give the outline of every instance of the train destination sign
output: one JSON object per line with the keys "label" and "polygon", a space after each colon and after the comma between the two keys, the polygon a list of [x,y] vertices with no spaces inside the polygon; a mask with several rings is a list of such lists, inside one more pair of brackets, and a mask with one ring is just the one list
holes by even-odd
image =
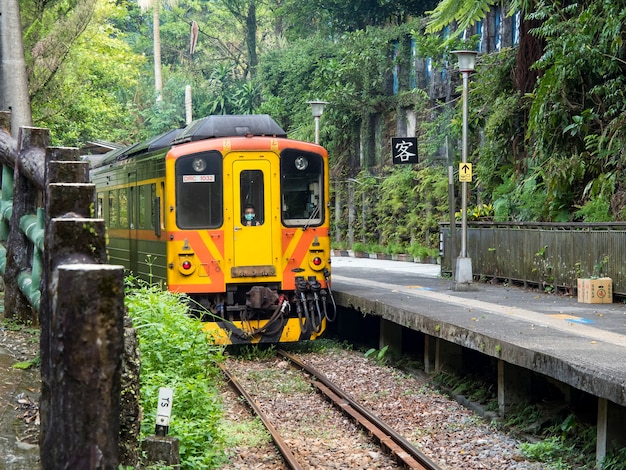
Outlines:
{"label": "train destination sign", "polygon": [[394,164],[418,164],[418,156],[417,137],[392,137],[392,159]]}

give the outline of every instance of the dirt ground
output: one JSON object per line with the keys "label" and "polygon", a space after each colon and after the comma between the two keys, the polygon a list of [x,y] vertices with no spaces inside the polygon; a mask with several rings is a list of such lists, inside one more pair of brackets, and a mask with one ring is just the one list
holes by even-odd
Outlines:
{"label": "dirt ground", "polygon": [[16,329],[9,327],[4,323],[0,323],[0,468],[11,470],[31,469],[35,470],[40,468],[38,439],[39,433],[39,409],[38,402],[40,394],[40,371],[38,367],[21,368],[37,357],[39,352],[39,339],[38,332],[33,329]]}

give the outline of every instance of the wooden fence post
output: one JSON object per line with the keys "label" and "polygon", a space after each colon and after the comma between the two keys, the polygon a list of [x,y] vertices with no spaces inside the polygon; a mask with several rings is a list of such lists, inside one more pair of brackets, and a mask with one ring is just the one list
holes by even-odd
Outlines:
{"label": "wooden fence post", "polygon": [[120,416],[120,391],[121,359],[123,351],[123,269],[119,266],[99,264],[66,264],[58,267],[52,275],[53,287],[51,294],[54,335],[51,344],[51,361],[54,365],[51,376],[53,386],[45,431],[42,420],[41,460],[43,469],[96,469],[117,470],[119,461],[118,441]]}
{"label": "wooden fence post", "polygon": [[5,279],[6,290],[5,295],[5,317],[14,318],[25,324],[30,323],[36,324],[38,320],[36,312],[31,306],[27,298],[20,290],[18,284],[18,275],[22,270],[30,269],[32,254],[30,250],[30,243],[26,236],[20,229],[20,220],[24,215],[36,212],[38,197],[39,193],[35,184],[22,173],[24,169],[18,160],[25,160],[36,163],[39,153],[43,159],[43,149],[49,145],[49,133],[47,129],[23,127],[19,130],[18,147],[18,154],[14,169],[14,176],[13,207],[7,244]]}
{"label": "wooden fence post", "polygon": [[46,227],[43,284],[40,313],[41,331],[41,360],[42,380],[40,452],[43,469],[74,468],[117,470],[119,461],[120,390],[124,329],[123,267],[106,265],[105,229],[103,220],[91,218],[96,187],[88,182],[88,162],[73,161],[78,156],[74,149],[46,149],[45,189]]}

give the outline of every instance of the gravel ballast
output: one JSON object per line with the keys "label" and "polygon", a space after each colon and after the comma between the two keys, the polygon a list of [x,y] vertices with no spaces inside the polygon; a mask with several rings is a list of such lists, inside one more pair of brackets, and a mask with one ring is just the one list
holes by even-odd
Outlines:
{"label": "gravel ballast", "polygon": [[[363,405],[371,410],[425,454],[435,460],[442,469],[499,469],[526,470],[543,468],[539,463],[526,461],[518,449],[519,441],[507,435],[455,401],[433,389],[427,376],[408,374],[382,363],[366,358],[362,352],[337,349],[298,354],[299,358],[319,370]],[[306,468],[313,469],[401,469],[365,432],[358,432],[354,423],[319,396],[313,401],[303,396],[314,393],[311,387],[298,385],[302,380],[294,377],[302,372],[293,369],[281,358],[247,361],[229,358],[227,366],[256,399]],[[279,454],[266,439],[261,444],[248,445],[245,440],[228,449],[232,461],[225,469],[261,468],[266,469],[287,469]],[[251,413],[235,396],[229,388],[225,388],[226,426],[233,428],[253,419]]]}

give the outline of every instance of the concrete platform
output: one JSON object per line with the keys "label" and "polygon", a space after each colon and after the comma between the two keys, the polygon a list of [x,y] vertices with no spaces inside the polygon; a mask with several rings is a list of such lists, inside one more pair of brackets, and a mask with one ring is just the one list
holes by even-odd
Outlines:
{"label": "concrete platform", "polygon": [[389,322],[427,335],[425,356],[427,360],[432,350],[428,340],[436,342],[442,340],[498,359],[498,392],[501,410],[505,409],[507,398],[516,395],[521,385],[519,369],[511,369],[516,367],[541,374],[598,398],[598,439],[597,458],[602,459],[607,446],[614,447],[614,442],[624,443],[626,432],[623,418],[626,405],[626,305],[622,303],[604,304],[581,304],[573,297],[549,294],[519,287],[474,283],[472,291],[454,291],[453,280],[440,278],[439,266],[358,258],[338,257],[332,260],[332,288],[339,305],[356,309],[365,314],[376,315]]}

